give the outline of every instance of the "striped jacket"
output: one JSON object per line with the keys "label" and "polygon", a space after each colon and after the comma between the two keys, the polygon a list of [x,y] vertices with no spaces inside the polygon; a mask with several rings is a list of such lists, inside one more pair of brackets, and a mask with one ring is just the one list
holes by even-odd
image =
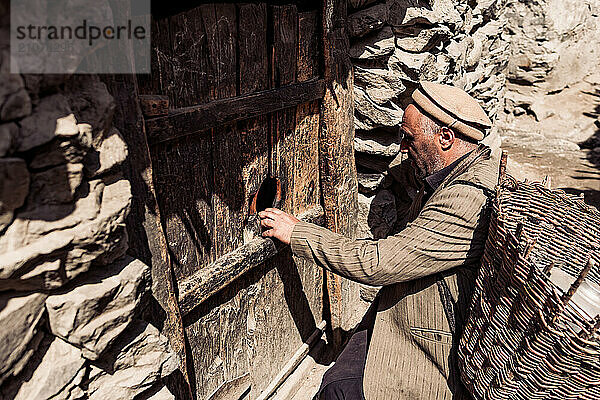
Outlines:
{"label": "striped jacket", "polygon": [[486,240],[489,222],[489,199],[497,180],[498,161],[492,157],[490,149],[482,145],[453,169],[422,207],[414,219],[399,233],[380,240],[351,240],[316,225],[300,222],[293,228],[291,247],[294,254],[313,260],[318,265],[360,283],[383,286],[376,299],[377,312],[368,350],[363,386],[367,400],[384,399],[456,399],[470,398],[463,391],[455,361],[457,345],[469,304],[472,289]]}

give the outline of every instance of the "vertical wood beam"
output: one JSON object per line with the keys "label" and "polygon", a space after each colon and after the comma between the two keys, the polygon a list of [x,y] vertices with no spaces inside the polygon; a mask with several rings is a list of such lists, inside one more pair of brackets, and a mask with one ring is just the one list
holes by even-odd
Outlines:
{"label": "vertical wood beam", "polygon": [[[349,54],[349,40],[346,30],[347,4],[346,0],[323,0],[323,46],[326,88],[321,110],[320,156],[321,186],[326,225],[328,229],[352,238],[356,236],[357,200],[357,181],[353,147],[354,133],[353,74]],[[334,344],[340,345],[343,326],[342,281],[340,276],[327,272],[327,290],[324,295],[328,295],[329,309],[324,310],[325,315],[329,314],[330,322],[334,335]]]}
{"label": "vertical wood beam", "polygon": [[[128,253],[140,259],[151,266],[152,292],[158,303],[165,311],[165,319],[161,333],[167,337],[172,348],[179,356],[179,368],[185,381],[184,387],[179,388],[178,398],[192,398],[192,392],[188,375],[184,329],[173,282],[171,261],[168,253],[166,239],[162,226],[153,181],[152,166],[149,149],[146,137],[142,110],[138,96],[139,92],[135,71],[133,49],[125,41],[121,41],[120,53],[131,68],[130,74],[116,75],[104,75],[100,77],[115,100],[116,104],[113,124],[120,132],[128,146],[129,155],[123,166],[124,176],[130,181],[133,200],[130,213],[126,222],[129,239],[129,248]],[[111,7],[119,12],[122,19],[129,17],[131,12],[129,3],[124,0],[111,0]]]}

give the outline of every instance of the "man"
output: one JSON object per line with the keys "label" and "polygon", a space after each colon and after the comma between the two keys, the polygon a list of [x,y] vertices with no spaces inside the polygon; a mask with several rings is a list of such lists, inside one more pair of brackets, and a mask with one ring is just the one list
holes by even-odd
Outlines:
{"label": "man", "polygon": [[381,240],[351,240],[318,226],[303,222],[277,209],[268,209],[260,214],[265,237],[273,237],[290,244],[294,254],[313,260],[316,264],[357,282],[383,286],[372,306],[373,316],[367,315],[333,367],[325,377],[320,392],[320,399],[470,399],[460,382],[456,361],[456,350],[468,308],[472,289],[486,240],[489,221],[489,200],[497,179],[497,161],[492,160],[490,148],[478,144],[492,123],[476,100],[460,89],[423,81],[412,97],[414,102],[406,108],[400,130],[403,134],[401,149],[413,163],[424,184],[417,192],[409,211],[409,223],[400,232]]}

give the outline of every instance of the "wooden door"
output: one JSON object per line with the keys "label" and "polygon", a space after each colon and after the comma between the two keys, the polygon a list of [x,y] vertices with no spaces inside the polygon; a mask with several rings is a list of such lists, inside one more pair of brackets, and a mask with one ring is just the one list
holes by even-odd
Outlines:
{"label": "wooden door", "polygon": [[[302,344],[308,340],[324,317],[335,328],[341,328],[343,295],[339,277],[325,276],[319,267],[291,255],[290,249],[261,238],[255,209],[277,202],[278,207],[352,237],[356,211],[356,178],[352,146],[352,80],[344,28],[345,0],[318,2],[214,3],[174,1],[152,5],[152,74],[136,76],[133,81],[120,78],[105,79],[118,104],[116,122],[129,144],[133,159],[128,171],[134,194],[133,216],[128,225],[134,254],[152,263],[155,296],[167,313],[167,335],[182,357],[194,398],[202,399],[237,383],[252,399],[262,392]],[[145,221],[139,230],[135,225],[138,219]],[[135,248],[149,246],[148,254]],[[184,327],[187,351],[180,331]]]}

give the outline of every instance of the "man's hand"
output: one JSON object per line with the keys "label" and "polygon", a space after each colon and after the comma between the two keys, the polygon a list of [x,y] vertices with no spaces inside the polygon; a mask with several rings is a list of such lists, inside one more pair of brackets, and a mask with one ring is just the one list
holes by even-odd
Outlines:
{"label": "man's hand", "polygon": [[288,245],[290,244],[291,237],[294,227],[299,221],[299,219],[276,208],[268,208],[264,211],[259,212],[259,216],[261,219],[261,228],[267,229],[262,232],[263,237],[270,237],[275,238]]}

